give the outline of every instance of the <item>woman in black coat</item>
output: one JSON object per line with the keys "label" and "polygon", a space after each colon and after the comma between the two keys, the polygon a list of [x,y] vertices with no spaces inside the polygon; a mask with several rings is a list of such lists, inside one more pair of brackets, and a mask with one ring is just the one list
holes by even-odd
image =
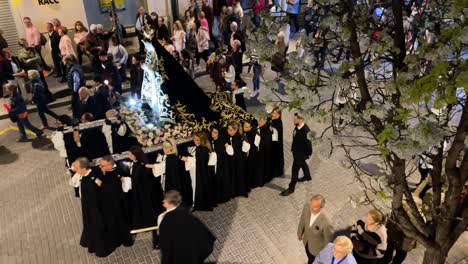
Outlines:
{"label": "woman in black coat", "polygon": [[215,193],[213,189],[213,168],[208,164],[211,150],[211,145],[206,134],[204,132],[195,133],[194,139],[195,147],[190,147],[189,152],[190,156],[181,157],[181,160],[185,162],[187,171],[189,171],[192,182],[192,189],[194,210],[209,211],[216,205],[214,197],[215,197]]}
{"label": "woman in black coat", "polygon": [[[129,159],[132,161],[130,167],[130,172],[132,183],[132,190],[131,207],[132,215],[131,219],[132,225],[132,229],[136,229],[154,226],[156,222],[156,218],[159,212],[159,207],[162,203],[162,192],[160,182],[158,187],[156,181],[152,175],[151,170],[144,166],[149,163],[147,158],[141,147],[136,145],[130,148],[128,154]],[[160,201],[157,197],[160,196]]]}
{"label": "woman in black coat", "polygon": [[33,103],[37,105],[38,114],[41,120],[42,124],[41,131],[49,128],[47,119],[45,115],[46,113],[55,119],[59,118],[57,114],[48,108],[48,103],[52,102],[52,96],[42,81],[41,81],[39,72],[36,70],[28,70],[28,76],[31,80],[30,85],[32,95],[33,93],[32,99]]}
{"label": "woman in black coat", "polygon": [[232,183],[228,169],[227,159],[228,159],[225,148],[225,144],[226,142],[224,137],[221,133],[221,129],[217,127],[213,127],[211,130],[211,140],[212,150],[216,153],[217,159],[215,168],[214,183],[215,195],[217,203],[223,203],[229,201],[234,195],[232,191]]}
{"label": "woman in black coat", "polygon": [[276,131],[277,139],[272,141],[272,151],[273,177],[279,177],[284,175],[284,162],[283,139],[283,123],[281,117],[281,110],[278,108],[274,108],[271,114],[271,127],[277,130]]}
{"label": "woman in black coat", "polygon": [[255,119],[250,121],[244,121],[243,126],[245,140],[250,144],[250,149],[248,153],[246,153],[247,157],[246,158],[246,168],[247,180],[249,188],[255,188],[261,186],[263,182],[263,178],[259,178],[256,172],[256,164],[258,157],[258,149],[260,141],[260,137],[257,133],[256,123]]}
{"label": "woman in black coat", "polygon": [[259,178],[263,180],[261,186],[266,183],[270,182],[273,176],[272,174],[274,165],[272,163],[272,132],[265,116],[258,119],[258,127],[257,132],[260,136],[259,150],[258,152],[256,166],[257,171],[256,172]]}
{"label": "woman in black coat", "polygon": [[229,124],[227,129],[228,135],[227,141],[225,145],[228,158],[228,169],[232,183],[233,192],[235,196],[241,196],[248,197],[249,189],[246,174],[246,156],[244,152],[248,152],[248,150],[243,152],[243,141],[240,126],[237,122],[234,121]]}

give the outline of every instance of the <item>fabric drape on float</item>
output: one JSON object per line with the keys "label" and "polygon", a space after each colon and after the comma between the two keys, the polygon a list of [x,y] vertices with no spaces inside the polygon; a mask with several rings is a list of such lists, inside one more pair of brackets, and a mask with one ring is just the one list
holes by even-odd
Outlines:
{"label": "fabric drape on float", "polygon": [[210,108],[210,99],[200,87],[196,83],[191,76],[186,73],[183,68],[174,58],[170,53],[155,40],[153,44],[160,60],[163,59],[164,72],[168,78],[162,85],[163,92],[168,95],[171,105],[174,105],[178,102],[187,106],[187,112],[194,114],[197,120],[201,120],[203,116],[208,121],[213,121],[221,119],[219,113],[213,112]]}

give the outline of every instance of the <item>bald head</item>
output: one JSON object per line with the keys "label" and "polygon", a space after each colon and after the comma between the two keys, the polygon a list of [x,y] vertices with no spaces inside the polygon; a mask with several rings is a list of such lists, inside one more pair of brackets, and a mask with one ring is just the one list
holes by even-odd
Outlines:
{"label": "bald head", "polygon": [[78,92],[80,99],[81,100],[87,99],[89,96],[89,92],[87,88],[85,87],[81,87]]}

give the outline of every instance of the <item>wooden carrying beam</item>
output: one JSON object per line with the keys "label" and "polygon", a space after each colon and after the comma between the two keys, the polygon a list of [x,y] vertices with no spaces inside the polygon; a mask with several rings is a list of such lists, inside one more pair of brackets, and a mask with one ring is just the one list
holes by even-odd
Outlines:
{"label": "wooden carrying beam", "polygon": [[152,226],[154,227],[150,227],[139,229],[131,230],[130,232],[131,234],[135,234],[151,231],[156,230],[160,227],[156,226]]}

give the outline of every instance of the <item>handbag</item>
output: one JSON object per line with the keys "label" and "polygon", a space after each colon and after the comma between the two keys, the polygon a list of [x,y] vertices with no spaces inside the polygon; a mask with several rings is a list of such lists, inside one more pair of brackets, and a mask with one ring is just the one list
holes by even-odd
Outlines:
{"label": "handbag", "polygon": [[41,46],[45,46],[47,42],[47,38],[42,34],[40,34],[40,42]]}

